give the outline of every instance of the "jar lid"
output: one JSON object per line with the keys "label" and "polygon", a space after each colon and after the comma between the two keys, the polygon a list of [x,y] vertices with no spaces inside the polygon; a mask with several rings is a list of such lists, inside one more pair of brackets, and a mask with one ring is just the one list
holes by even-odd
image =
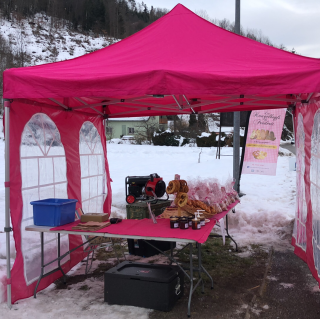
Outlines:
{"label": "jar lid", "polygon": [[177,218],[171,218],[172,221],[177,221],[179,219]]}

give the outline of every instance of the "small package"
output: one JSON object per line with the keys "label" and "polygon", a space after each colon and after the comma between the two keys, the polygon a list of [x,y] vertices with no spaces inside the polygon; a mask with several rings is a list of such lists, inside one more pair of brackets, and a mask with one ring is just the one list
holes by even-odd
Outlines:
{"label": "small package", "polygon": [[109,219],[109,215],[104,213],[89,213],[81,215],[81,222],[87,222],[91,221],[98,222],[104,222],[108,220]]}

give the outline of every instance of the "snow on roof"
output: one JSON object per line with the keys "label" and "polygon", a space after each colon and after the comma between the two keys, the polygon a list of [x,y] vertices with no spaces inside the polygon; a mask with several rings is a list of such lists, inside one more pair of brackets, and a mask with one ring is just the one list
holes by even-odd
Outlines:
{"label": "snow on roof", "polygon": [[127,118],[111,118],[107,120],[109,121],[146,121],[150,118],[148,117],[129,117]]}

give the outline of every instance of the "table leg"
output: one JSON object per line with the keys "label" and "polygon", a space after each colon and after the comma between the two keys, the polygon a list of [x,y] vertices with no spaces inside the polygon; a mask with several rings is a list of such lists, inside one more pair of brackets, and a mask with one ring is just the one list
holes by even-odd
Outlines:
{"label": "table leg", "polygon": [[34,298],[36,298],[36,295],[37,289],[42,278],[43,277],[44,269],[44,238],[43,232],[40,232],[41,246],[41,270],[40,275],[35,288],[34,293]]}
{"label": "table leg", "polygon": [[228,215],[226,215],[226,227],[227,237],[231,239],[234,243],[236,246],[236,251],[238,251],[238,246],[236,242],[230,235],[228,231]]}
{"label": "table leg", "polygon": [[188,304],[188,310],[187,314],[189,318],[191,314],[190,308],[191,306],[191,300],[193,292],[193,266],[192,249],[193,248],[192,244],[189,244],[189,249],[190,269],[190,288]]}
{"label": "table leg", "polygon": [[64,271],[62,269],[60,262],[60,233],[58,233],[58,267],[62,273],[63,275],[63,280],[66,285],[66,277]]}
{"label": "table leg", "polygon": [[171,255],[170,264],[171,266],[172,262],[174,256],[173,252],[174,248],[174,242],[170,242],[170,257]]}
{"label": "table leg", "polygon": [[204,295],[204,282],[201,275],[202,270],[201,265],[202,267],[201,251],[201,244],[199,243],[197,243],[198,249],[198,260],[199,276],[199,282],[201,279],[202,287],[201,291]]}

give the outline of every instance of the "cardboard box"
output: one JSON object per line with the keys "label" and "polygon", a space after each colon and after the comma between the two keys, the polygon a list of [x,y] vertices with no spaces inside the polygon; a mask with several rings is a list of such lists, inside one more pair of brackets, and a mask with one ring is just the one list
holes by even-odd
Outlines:
{"label": "cardboard box", "polygon": [[100,222],[104,222],[108,220],[109,219],[109,215],[104,213],[89,213],[81,215],[81,222],[87,222],[91,221]]}

